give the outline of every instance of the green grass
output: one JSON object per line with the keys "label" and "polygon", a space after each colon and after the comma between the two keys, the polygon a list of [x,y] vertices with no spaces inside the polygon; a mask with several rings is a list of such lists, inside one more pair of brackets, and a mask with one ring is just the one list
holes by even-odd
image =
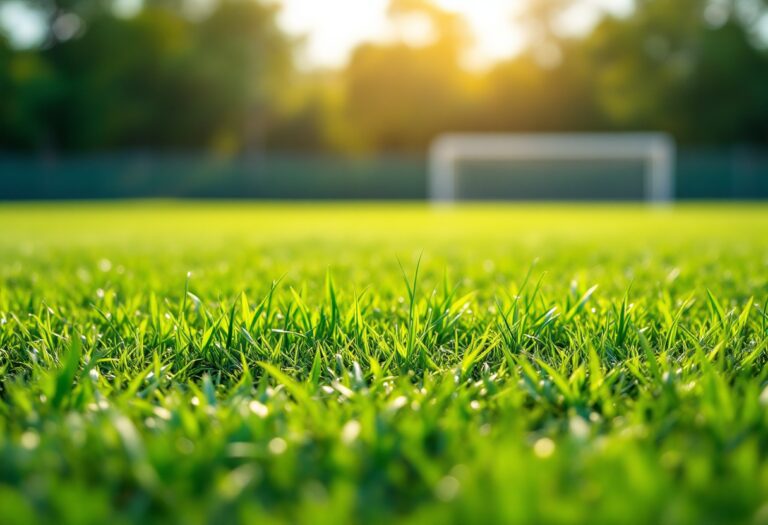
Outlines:
{"label": "green grass", "polygon": [[395,521],[414,523],[768,523],[768,212],[763,205],[695,206],[655,211],[639,207],[519,206],[433,210],[414,205],[121,204],[5,205],[0,209],[0,521],[4,523],[379,523]]}

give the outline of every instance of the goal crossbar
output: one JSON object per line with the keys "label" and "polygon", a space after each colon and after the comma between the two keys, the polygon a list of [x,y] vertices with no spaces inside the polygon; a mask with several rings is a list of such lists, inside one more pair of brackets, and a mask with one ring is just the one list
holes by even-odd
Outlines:
{"label": "goal crossbar", "polygon": [[448,203],[457,200],[457,163],[463,160],[554,160],[562,161],[607,160],[635,160],[644,161],[644,199],[654,203],[670,202],[674,196],[674,181],[675,145],[671,137],[663,133],[587,133],[531,134],[463,133],[443,135],[434,140],[430,148],[429,163],[429,198],[434,202]]}

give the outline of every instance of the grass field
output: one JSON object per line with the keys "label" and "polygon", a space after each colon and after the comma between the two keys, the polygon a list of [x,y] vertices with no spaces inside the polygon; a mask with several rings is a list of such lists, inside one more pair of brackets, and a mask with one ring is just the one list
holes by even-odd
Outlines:
{"label": "grass field", "polygon": [[502,206],[433,210],[417,205],[301,205],[122,203],[117,204],[5,205],[0,208],[0,523],[384,523],[768,523],[768,208],[759,205],[695,206],[656,210],[627,206]]}

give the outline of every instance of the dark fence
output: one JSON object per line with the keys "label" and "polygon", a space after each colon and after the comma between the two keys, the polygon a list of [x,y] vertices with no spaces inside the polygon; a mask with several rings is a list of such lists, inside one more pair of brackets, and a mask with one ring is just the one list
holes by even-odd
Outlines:
{"label": "dark fence", "polygon": [[[94,199],[158,197],[181,198],[328,199],[425,199],[427,184],[427,165],[425,157],[392,155],[361,158],[304,154],[269,154],[223,159],[197,154],[140,154],[132,153],[45,158],[0,154],[0,200],[47,199]],[[768,151],[740,147],[720,150],[683,150],[679,152],[676,182],[676,196],[680,199],[768,199]],[[579,182],[589,185],[602,184],[597,177],[585,178]]]}
{"label": "dark fence", "polygon": [[323,155],[291,154],[274,154],[225,159],[196,154],[152,155],[144,154],[111,155],[41,159],[0,156],[0,199],[88,199],[154,197],[203,198],[320,199],[417,199],[425,196],[425,164],[423,159],[408,157],[349,158]]}

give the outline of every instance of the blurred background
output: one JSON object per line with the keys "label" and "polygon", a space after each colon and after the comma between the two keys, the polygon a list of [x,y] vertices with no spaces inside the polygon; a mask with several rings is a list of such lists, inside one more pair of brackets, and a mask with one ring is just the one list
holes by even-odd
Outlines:
{"label": "blurred background", "polygon": [[[301,199],[424,199],[427,192],[427,150],[432,139],[443,132],[470,131],[494,132],[661,131],[671,134],[678,144],[676,194],[679,199],[768,199],[768,0],[0,0],[0,200],[31,199],[166,197]],[[599,186],[600,178],[589,179],[592,166],[569,166],[572,175]]]}

